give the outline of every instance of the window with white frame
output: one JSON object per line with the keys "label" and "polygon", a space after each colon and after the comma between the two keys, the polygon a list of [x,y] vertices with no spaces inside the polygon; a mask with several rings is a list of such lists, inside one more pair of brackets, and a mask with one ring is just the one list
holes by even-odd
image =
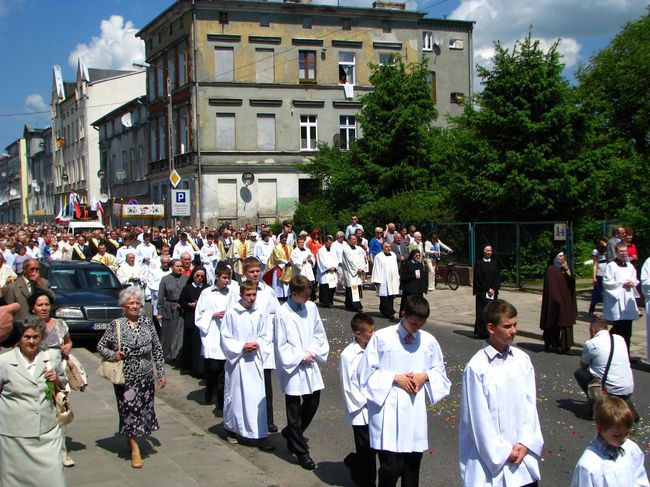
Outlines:
{"label": "window with white frame", "polygon": [[317,115],[300,115],[300,150],[316,150],[317,136]]}
{"label": "window with white frame", "polygon": [[356,126],[356,117],[352,115],[340,115],[340,149],[345,150],[350,150],[350,145],[356,138],[357,129]]}
{"label": "window with white frame", "polygon": [[356,80],[355,59],[355,52],[339,52],[339,84],[350,84],[354,85]]}
{"label": "window with white frame", "polygon": [[216,113],[216,141],[217,149],[222,150],[234,150],[236,146],[235,139],[235,114],[229,113]]}
{"label": "window with white frame", "polygon": [[429,31],[424,31],[426,32],[422,32],[422,47],[423,51],[432,51],[433,49],[433,33]]}

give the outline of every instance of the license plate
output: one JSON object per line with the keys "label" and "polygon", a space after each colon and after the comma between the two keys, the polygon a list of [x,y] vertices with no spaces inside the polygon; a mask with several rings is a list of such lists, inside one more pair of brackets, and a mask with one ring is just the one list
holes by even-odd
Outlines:
{"label": "license plate", "polygon": [[94,324],[93,325],[93,329],[96,330],[106,330],[110,324],[111,323],[96,323]]}

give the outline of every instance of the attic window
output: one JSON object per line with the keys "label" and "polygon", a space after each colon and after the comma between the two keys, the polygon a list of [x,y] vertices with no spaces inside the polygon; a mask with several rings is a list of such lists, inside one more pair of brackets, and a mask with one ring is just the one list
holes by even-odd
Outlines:
{"label": "attic window", "polygon": [[223,24],[221,25],[227,24],[229,23],[228,14],[228,12],[219,11],[219,24]]}

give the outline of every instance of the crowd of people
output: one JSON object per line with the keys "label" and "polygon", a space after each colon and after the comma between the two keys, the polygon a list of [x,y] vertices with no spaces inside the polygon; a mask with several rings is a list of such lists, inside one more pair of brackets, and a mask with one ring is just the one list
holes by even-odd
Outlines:
{"label": "crowd of people", "polygon": [[[366,486],[418,485],[421,456],[428,449],[426,401],[435,404],[448,396],[451,385],[446,373],[443,352],[435,337],[422,329],[431,312],[424,294],[435,289],[435,269],[442,253],[453,251],[434,234],[425,241],[414,226],[398,231],[393,223],[375,229],[369,241],[356,215],[345,231],[323,236],[318,229],[296,234],[289,222],[284,222],[277,236],[268,227],[179,229],[143,228],[97,230],[76,236],[50,229],[0,227],[0,287],[9,306],[0,309],[0,341],[19,344],[13,352],[0,355],[0,403],[7,405],[8,417],[0,415],[0,474],[4,485],[65,485],[61,467],[75,465],[65,450],[65,435],[57,422],[49,390],[66,388],[64,367],[72,345],[65,321],[52,317],[54,294],[38,272],[39,259],[93,261],[111,268],[125,287],[119,295],[125,316],[112,322],[97,346],[104,360],[123,363],[124,381],[114,386],[121,434],[127,437],[132,468],[144,467],[137,439],[159,428],[154,407],[155,388],[166,385],[166,366],[178,367],[182,373],[205,377],[204,399],[221,409],[227,441],[272,450],[269,433],[279,432],[274,420],[272,374],[276,373],[285,402],[286,426],[280,432],[301,468],[315,469],[305,432],[316,415],[324,385],[319,366],[329,360],[329,343],[316,300],[321,308],[331,307],[337,290],[345,295],[345,308],[354,313],[350,323],[353,339],[341,355],[339,367],[346,417],[352,428],[356,451],[343,460],[356,484]],[[500,277],[492,246],[486,245],[474,271],[473,291],[476,298],[475,335],[486,340],[466,366],[462,379],[459,465],[463,485],[537,486],[543,439],[536,408],[535,372],[527,354],[512,345],[517,331],[517,309],[499,297]],[[574,486],[600,485],[616,471],[614,485],[650,485],[643,467],[643,453],[627,436],[638,416],[631,400],[633,384],[623,327],[613,328],[611,336],[604,321],[595,319],[590,328],[592,339],[585,344],[576,379],[587,395],[598,433],[578,463],[573,476]],[[562,252],[557,251],[547,271],[541,320],[549,348],[573,344],[559,311],[572,315],[571,296],[556,299],[552,291],[565,283],[571,291],[571,275]],[[393,323],[376,331],[374,320],[363,308],[363,284],[373,284],[380,301],[379,313]],[[28,405],[45,418],[35,430],[18,429],[11,415]],[[625,266],[624,244],[616,243],[613,275]],[[23,461],[35,461],[34,484],[26,482]],[[9,311],[21,319],[10,331],[4,322]],[[619,295],[637,283],[625,276]],[[613,278],[603,280],[605,291],[614,289]],[[152,316],[144,316],[145,301],[151,301]],[[30,384],[41,375],[44,379],[32,390]],[[31,456],[16,460],[21,451]],[[400,296],[399,313],[393,306]]]}

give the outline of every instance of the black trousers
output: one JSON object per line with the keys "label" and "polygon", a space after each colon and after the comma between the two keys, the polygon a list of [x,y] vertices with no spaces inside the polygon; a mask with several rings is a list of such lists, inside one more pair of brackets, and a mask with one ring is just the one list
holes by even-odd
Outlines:
{"label": "black trousers", "polygon": [[632,320],[620,320],[616,321],[612,321],[613,325],[610,331],[610,333],[619,335],[623,337],[627,346],[628,352],[629,354],[630,347],[630,343],[632,331]]}
{"label": "black trousers", "polygon": [[395,487],[397,484],[397,480],[401,478],[401,487],[418,487],[419,483],[419,474],[420,466],[423,454],[421,452],[405,453],[398,453],[379,450],[378,453],[380,464],[378,475],[378,487]]}
{"label": "black trousers", "polygon": [[376,451],[370,448],[369,429],[368,425],[360,425],[358,426],[353,426],[354,437],[356,452],[348,455],[344,462],[351,472],[351,479],[358,485],[362,487],[376,487],[377,468],[376,463]]}
{"label": "black trousers", "polygon": [[274,423],[273,398],[272,382],[271,373],[272,369],[264,369],[264,377],[265,389],[267,412],[267,425],[275,424]]}
{"label": "black trousers", "polygon": [[189,371],[195,374],[199,374],[203,372],[203,366],[200,355],[201,343],[198,328],[183,328],[183,343],[180,354],[180,363],[181,369]]}
{"label": "black trousers", "polygon": [[[361,301],[357,302],[352,301],[352,287],[345,287],[345,308],[351,311],[360,312],[363,308]],[[360,284],[358,287],[359,294],[359,298],[362,299],[362,287]]]}
{"label": "black trousers", "polygon": [[216,391],[217,401],[217,405],[219,409],[223,409],[224,401],[225,364],[226,360],[208,359],[204,359],[204,363],[206,387],[208,391]]}
{"label": "black trousers", "polygon": [[318,408],[320,400],[320,391],[315,391],[314,393],[300,396],[285,395],[285,402],[287,422],[288,423],[286,429],[283,433],[287,441],[288,450],[299,456],[309,454],[309,449],[304,437],[304,433],[310,424],[314,417]]}
{"label": "black trousers", "polygon": [[[487,323],[485,322],[484,311],[485,308],[492,300],[487,299],[484,292],[478,290],[475,296],[475,314],[474,335],[483,338],[488,338]],[[495,295],[495,299],[499,296]]]}
{"label": "black trousers", "polygon": [[336,292],[336,287],[331,288],[326,284],[319,284],[319,301],[322,306],[327,307],[333,305],[335,292]]}
{"label": "black trousers", "polygon": [[389,318],[394,316],[396,312],[394,309],[394,302],[395,296],[393,295],[391,296],[380,296],[379,299],[380,303],[379,308],[380,313],[385,317]]}

